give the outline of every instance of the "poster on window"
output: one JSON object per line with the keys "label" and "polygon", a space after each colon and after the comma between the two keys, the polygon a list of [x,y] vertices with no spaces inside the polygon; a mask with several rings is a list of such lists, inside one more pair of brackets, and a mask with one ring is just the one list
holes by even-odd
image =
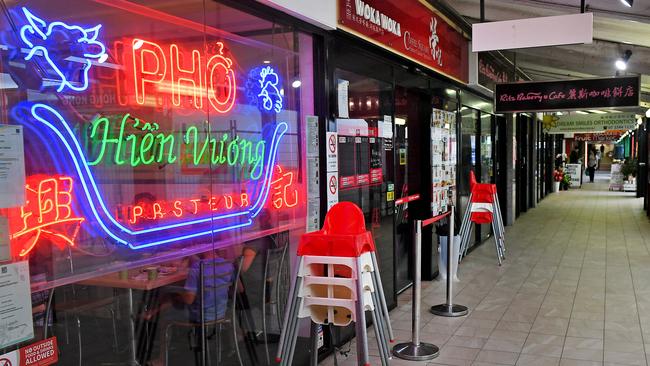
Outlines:
{"label": "poster on window", "polygon": [[455,135],[452,131],[455,121],[455,113],[437,109],[433,109],[430,129],[432,185],[432,198],[431,207],[433,215],[435,215],[446,212],[449,208],[449,189],[455,189],[456,165],[456,152]]}

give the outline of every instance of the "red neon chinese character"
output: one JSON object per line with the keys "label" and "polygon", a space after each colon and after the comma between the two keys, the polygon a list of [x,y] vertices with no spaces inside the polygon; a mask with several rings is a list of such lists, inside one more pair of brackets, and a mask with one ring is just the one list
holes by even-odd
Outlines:
{"label": "red neon chinese character", "polygon": [[298,204],[298,189],[292,188],[294,173],[292,172],[288,172],[284,173],[282,167],[276,164],[275,171],[275,175],[277,178],[271,182],[272,198],[273,206],[277,209],[285,207],[289,208],[294,207]]}
{"label": "red neon chinese character", "polygon": [[631,86],[627,86],[624,96],[625,97],[633,97],[635,94],[634,88]]}
{"label": "red neon chinese character", "polygon": [[594,90],[595,91],[590,91],[589,93],[589,97],[594,98],[598,97],[600,93],[599,92]]}
{"label": "red neon chinese character", "polygon": [[66,245],[73,246],[80,226],[85,219],[74,215],[71,205],[72,199],[73,180],[69,177],[61,176],[51,177],[39,175],[28,178],[26,186],[26,194],[25,205],[20,208],[20,215],[12,221],[12,228],[21,228],[10,236],[18,250],[18,256],[25,257],[43,238],[62,248]]}

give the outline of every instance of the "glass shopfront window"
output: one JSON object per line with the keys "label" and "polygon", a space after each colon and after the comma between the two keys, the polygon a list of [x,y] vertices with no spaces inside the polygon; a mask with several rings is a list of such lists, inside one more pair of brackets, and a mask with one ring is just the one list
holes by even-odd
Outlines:
{"label": "glass shopfront window", "polygon": [[1,260],[5,269],[28,263],[31,285],[34,331],[3,351],[56,335],[61,364],[96,365],[115,362],[177,364],[206,357],[219,364],[267,364],[272,356],[286,301],[289,283],[290,245],[295,244],[305,225],[305,116],[313,114],[312,37],[210,0],[157,2],[148,0],[78,1],[72,7],[41,0],[18,2],[3,2],[0,49],[2,122],[0,134],[12,134],[8,139],[0,138],[0,150],[12,150],[12,171],[0,189],[0,228],[0,243],[9,242],[11,248]]}

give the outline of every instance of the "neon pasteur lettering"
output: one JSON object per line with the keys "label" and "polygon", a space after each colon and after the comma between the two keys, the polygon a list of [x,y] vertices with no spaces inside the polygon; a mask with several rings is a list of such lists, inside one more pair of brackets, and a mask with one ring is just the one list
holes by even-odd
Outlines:
{"label": "neon pasteur lettering", "polygon": [[108,57],[104,44],[98,39],[101,23],[88,29],[77,25],[69,25],[60,21],[56,21],[48,23],[23,6],[22,10],[28,24],[21,27],[19,32],[21,40],[29,50],[24,58],[26,61],[43,59],[47,65],[59,77],[57,91],[61,92],[66,88],[76,91],[85,91],[88,87],[88,74],[93,62],[103,63]]}
{"label": "neon pasteur lettering", "polygon": [[[194,165],[211,164],[216,167],[223,165],[249,167],[251,179],[258,179],[262,176],[266,144],[264,140],[254,141],[225,133],[215,137],[211,132],[211,124],[205,123],[201,126],[192,125],[187,128],[182,139],[176,139],[180,134],[174,131],[167,133],[160,131],[160,127],[157,123],[144,121],[129,114],[125,115],[112,121],[107,117],[99,117],[91,123],[90,135],[96,155],[94,159],[90,158],[88,164],[94,166],[111,160],[116,165],[129,165],[133,167],[154,164],[174,164],[178,159],[178,154],[181,149],[189,150],[191,156],[190,163]],[[207,134],[202,130],[207,129]]]}
{"label": "neon pasteur lettering", "polygon": [[[216,41],[215,51],[206,56],[197,49],[187,50],[176,44],[164,46],[152,41],[137,38],[125,43],[125,52],[130,52],[130,58],[125,58],[125,66],[132,82],[136,103],[143,105],[147,104],[152,105],[156,103],[155,98],[162,91],[172,95],[172,102],[174,106],[181,106],[182,97],[188,97],[193,107],[199,110],[203,109],[205,104],[209,105],[211,109],[221,114],[227,113],[233,108],[236,98],[237,86],[232,59],[224,55],[224,44]],[[203,103],[206,98],[208,103]]]}
{"label": "neon pasteur lettering", "polygon": [[212,234],[249,226],[265,206],[270,192],[273,172],[281,140],[288,130],[288,125],[283,122],[266,125],[262,132],[265,149],[261,171],[259,180],[251,180],[246,188],[248,204],[239,208],[235,207],[230,211],[199,217],[193,217],[175,222],[143,228],[132,228],[116,219],[113,212],[108,208],[98,182],[81,145],[69,122],[56,109],[41,103],[29,105],[29,117],[24,123],[31,123],[33,127],[49,131],[53,136],[43,143],[57,144],[64,153],[58,160],[64,160],[71,165],[78,178],[80,205],[89,213],[86,217],[109,237],[119,244],[127,245],[131,248],[138,249],[195,238]]}
{"label": "neon pasteur lettering", "polygon": [[121,220],[135,227],[139,225],[161,220],[177,219],[192,216],[203,216],[218,212],[233,211],[250,206],[251,202],[248,193],[241,193],[237,194],[225,194],[216,196],[187,199],[167,200],[158,200],[151,202],[138,202],[133,205],[119,208],[119,216]]}
{"label": "neon pasteur lettering", "polygon": [[16,248],[18,256],[23,257],[27,255],[43,240],[47,240],[63,249],[66,245],[73,246],[80,226],[84,219],[75,215],[72,208],[72,202],[73,182],[72,178],[65,176],[50,176],[36,175],[28,178],[25,188],[26,198],[25,203],[19,210],[19,214],[10,215],[12,229],[18,229],[11,234],[12,248]]}

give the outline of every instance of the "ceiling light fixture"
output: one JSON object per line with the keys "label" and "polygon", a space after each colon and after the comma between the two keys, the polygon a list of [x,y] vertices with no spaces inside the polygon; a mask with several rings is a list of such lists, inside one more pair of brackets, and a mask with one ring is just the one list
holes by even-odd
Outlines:
{"label": "ceiling light fixture", "polygon": [[648,109],[645,114],[646,117],[649,118],[650,118],[650,109]]}
{"label": "ceiling light fixture", "polygon": [[615,61],[615,65],[617,69],[622,71],[627,69],[627,64],[632,54],[632,50],[626,50],[621,58],[620,58]]}
{"label": "ceiling light fixture", "polygon": [[589,110],[587,111],[593,113],[598,114],[606,114],[607,112],[599,110]]}
{"label": "ceiling light fixture", "polygon": [[633,5],[633,0],[621,0],[621,1],[624,5],[628,7],[632,7]]}
{"label": "ceiling light fixture", "polygon": [[578,110],[579,111],[575,111],[576,114],[579,114],[586,115],[590,113],[586,112]]}

